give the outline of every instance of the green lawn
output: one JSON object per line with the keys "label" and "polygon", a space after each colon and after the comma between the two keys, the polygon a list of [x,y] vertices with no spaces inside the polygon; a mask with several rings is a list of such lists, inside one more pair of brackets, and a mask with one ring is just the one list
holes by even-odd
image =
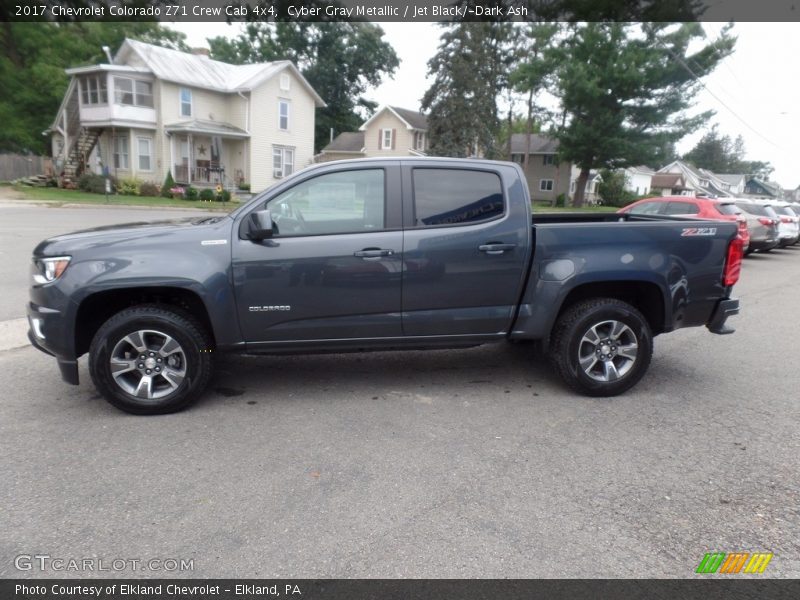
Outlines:
{"label": "green lawn", "polygon": [[13,186],[20,199],[57,203],[57,205],[72,204],[123,205],[180,208],[190,208],[228,212],[238,206],[237,202],[220,203],[216,202],[188,201],[188,200],[133,196],[109,195],[107,202],[105,195],[89,193],[73,190],[68,190],[57,188],[44,188],[21,186]]}
{"label": "green lawn", "polygon": [[533,203],[533,213],[554,212],[602,212],[600,213],[616,212],[620,207],[606,206],[585,206],[581,208],[575,208],[570,206],[566,207],[553,207],[548,204],[543,204]]}

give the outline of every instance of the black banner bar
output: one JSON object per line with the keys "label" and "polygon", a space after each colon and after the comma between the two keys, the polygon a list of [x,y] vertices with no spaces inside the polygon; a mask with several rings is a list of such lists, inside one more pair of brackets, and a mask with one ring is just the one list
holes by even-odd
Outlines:
{"label": "black banner bar", "polygon": [[271,600],[275,598],[305,600],[532,600],[536,599],[561,600],[655,600],[731,600],[746,599],[779,600],[800,598],[800,580],[778,580],[731,576],[723,579],[663,580],[363,580],[310,580],[306,579],[240,580],[163,579],[159,580],[68,579],[28,580],[0,580],[0,597],[4,600],[197,600],[201,599],[238,600]]}
{"label": "black banner bar", "polygon": [[579,21],[638,21],[661,22],[690,21],[757,21],[764,22],[797,21],[800,16],[800,4],[795,0],[675,0],[315,0],[4,0],[0,5],[0,21],[117,21],[150,20],[168,22],[319,21],[424,22],[465,21],[506,21],[529,22],[544,20]]}

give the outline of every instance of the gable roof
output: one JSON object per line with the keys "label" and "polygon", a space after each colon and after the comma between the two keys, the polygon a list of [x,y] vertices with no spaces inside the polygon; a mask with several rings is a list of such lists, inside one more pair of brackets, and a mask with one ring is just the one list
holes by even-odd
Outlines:
{"label": "gable roof", "polygon": [[365,131],[371,122],[376,119],[379,115],[388,110],[396,116],[399,120],[405,124],[406,128],[411,130],[415,129],[424,130],[428,129],[427,117],[421,112],[387,105],[381,107],[366,121],[359,127],[359,131]]}
{"label": "gable roof", "polygon": [[[554,154],[558,152],[559,143],[556,139],[546,136],[538,134],[530,134],[530,154]],[[512,134],[511,139],[511,154],[525,154],[527,146],[526,142],[527,134]]]}
{"label": "gable roof", "polygon": [[746,179],[746,175],[742,174],[716,174],[717,178],[730,185],[737,185]]}
{"label": "gable roof", "polygon": [[312,96],[319,107],[325,107],[325,103],[291,61],[279,61],[240,65],[235,65],[211,59],[207,56],[183,52],[130,39],[126,39],[114,57],[114,65],[125,65],[132,55],[137,56],[144,65],[159,79],[194,87],[229,93],[252,90],[279,73],[287,69],[293,73]]}
{"label": "gable roof", "polygon": [[682,189],[686,188],[683,176],[679,173],[655,173],[652,178],[651,188],[659,188]]}
{"label": "gable roof", "polygon": [[638,166],[630,166],[627,170],[631,171],[635,171],[645,175],[654,175],[655,171],[644,165],[640,165]]}
{"label": "gable roof", "polygon": [[364,132],[343,132],[331,141],[328,145],[323,148],[321,152],[334,152],[361,153],[364,147]]}

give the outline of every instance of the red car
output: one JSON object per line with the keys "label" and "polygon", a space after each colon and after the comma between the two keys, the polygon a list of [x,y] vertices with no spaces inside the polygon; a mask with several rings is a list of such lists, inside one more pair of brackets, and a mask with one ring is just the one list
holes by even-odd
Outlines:
{"label": "red car", "polygon": [[740,208],[736,206],[734,199],[717,199],[686,196],[672,196],[647,198],[632,203],[619,210],[618,213],[628,213],[633,214],[683,216],[717,220],[734,221],[738,223],[739,237],[744,245],[744,251],[749,247],[750,237],[746,219]]}

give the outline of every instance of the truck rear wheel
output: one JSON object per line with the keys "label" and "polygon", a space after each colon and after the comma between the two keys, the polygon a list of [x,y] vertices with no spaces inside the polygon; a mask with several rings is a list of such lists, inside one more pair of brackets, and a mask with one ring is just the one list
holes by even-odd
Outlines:
{"label": "truck rear wheel", "polygon": [[634,386],[645,374],[651,361],[653,345],[651,329],[647,321],[639,311],[628,303],[612,298],[598,298],[579,302],[567,309],[557,322],[551,340],[551,359],[562,379],[574,390],[589,396],[614,396],[622,393]]}
{"label": "truck rear wheel", "polygon": [[212,369],[210,339],[202,325],[189,314],[177,308],[157,305],[141,305],[124,310],[112,317],[102,325],[95,335],[90,346],[89,364],[91,377],[98,390],[111,404],[124,411],[140,415],[163,414],[181,410],[193,402],[207,385]]}

